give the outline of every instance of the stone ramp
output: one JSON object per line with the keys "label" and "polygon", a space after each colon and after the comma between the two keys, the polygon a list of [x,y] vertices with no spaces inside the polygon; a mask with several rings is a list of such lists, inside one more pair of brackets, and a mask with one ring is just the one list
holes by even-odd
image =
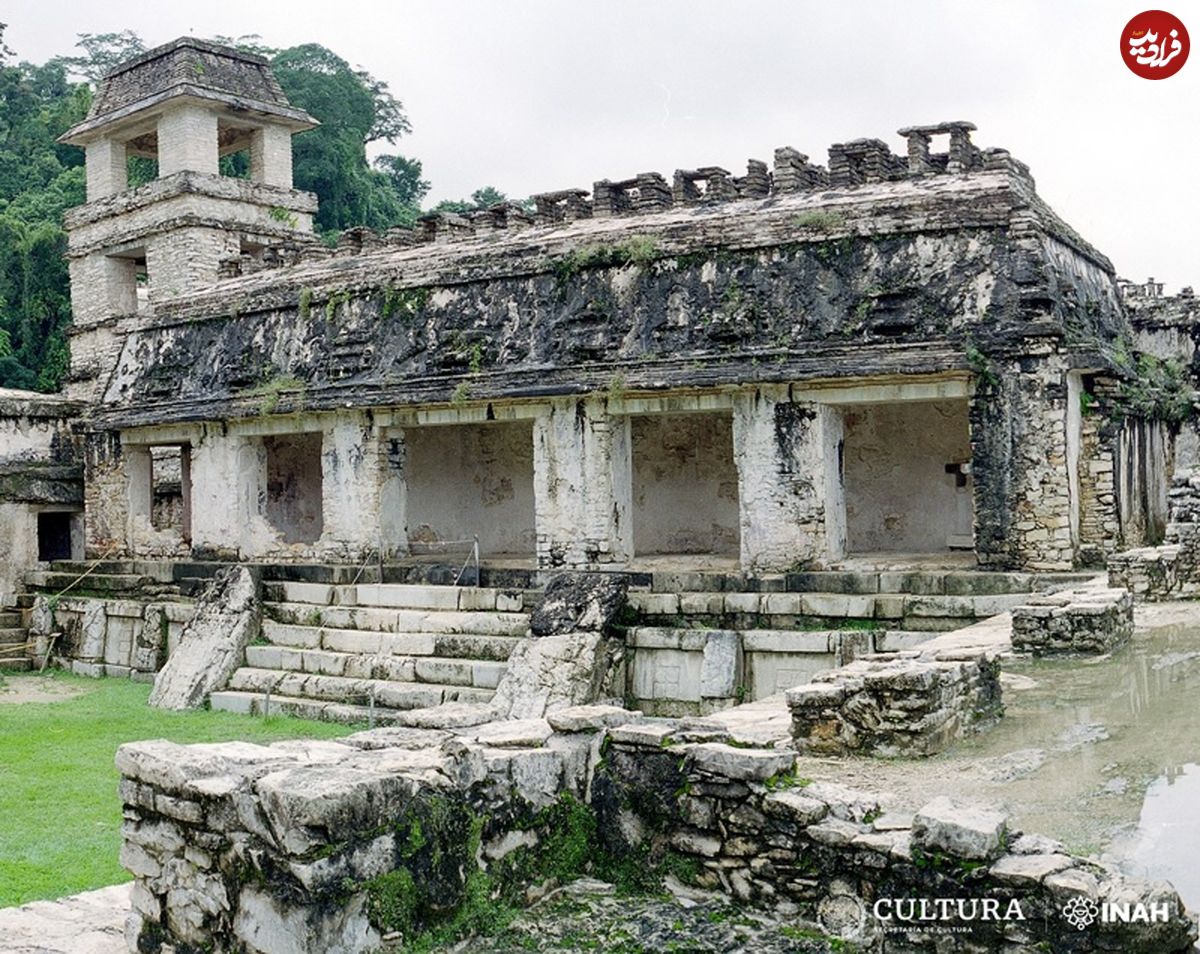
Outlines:
{"label": "stone ramp", "polygon": [[514,649],[530,628],[524,592],[493,588],[400,584],[339,584],[304,582],[269,582],[264,585],[265,606],[261,639],[246,648],[244,664],[235,672],[227,688],[211,694],[212,709],[252,714],[284,713],[329,721],[391,723],[403,712],[451,703],[484,704],[490,702]]}

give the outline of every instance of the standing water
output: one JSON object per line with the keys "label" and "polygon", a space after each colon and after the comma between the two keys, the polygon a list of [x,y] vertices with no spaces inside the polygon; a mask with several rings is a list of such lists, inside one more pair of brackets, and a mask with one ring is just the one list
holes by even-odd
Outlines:
{"label": "standing water", "polygon": [[1014,659],[1003,662],[1005,716],[994,726],[925,761],[860,759],[834,766],[814,760],[800,771],[877,791],[893,791],[899,804],[914,808],[940,794],[997,803],[1010,813],[1014,827],[1058,839],[1075,853],[1098,856],[1134,876],[1171,881],[1191,909],[1200,911],[1200,743],[1200,604],[1138,608],[1140,618],[1173,620],[1171,624],[1139,629],[1132,642],[1108,656],[1044,660]]}

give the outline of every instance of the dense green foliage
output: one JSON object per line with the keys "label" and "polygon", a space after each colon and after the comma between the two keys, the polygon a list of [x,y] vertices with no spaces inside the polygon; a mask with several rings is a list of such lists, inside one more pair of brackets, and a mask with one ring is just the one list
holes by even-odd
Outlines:
{"label": "dense green foliage", "polygon": [[1117,364],[1125,373],[1122,379],[1117,404],[1119,412],[1127,416],[1159,421],[1176,428],[1191,416],[1197,399],[1187,368],[1183,363],[1169,359],[1163,360],[1147,354],[1139,354],[1136,361],[1126,358],[1124,364]]}
{"label": "dense green foliage", "polygon": [[[62,219],[64,211],[86,200],[82,150],[57,144],[55,139],[87,113],[94,83],[112,67],[146,49],[141,39],[131,32],[79,35],[80,55],[57,57],[42,65],[19,62],[3,43],[4,24],[0,24],[0,386],[57,391],[69,366],[66,336],[71,316]],[[316,192],[321,204],[315,227],[328,240],[344,228],[363,225],[379,230],[415,223],[428,188],[420,161],[395,154],[367,157],[368,144],[393,143],[411,129],[402,105],[385,84],[316,43],[278,51],[262,44],[257,36],[216,39],[271,58],[277,78],[291,102],[315,116],[322,125],[294,138],[296,188]],[[504,196],[487,186],[462,203],[450,203],[456,212],[501,202]],[[157,175],[153,160],[130,159],[130,186],[135,186]],[[246,175],[247,157],[238,154],[221,160],[224,175]]]}
{"label": "dense green foliage", "polygon": [[85,113],[90,96],[87,88],[70,81],[63,63],[9,65],[7,52],[0,41],[0,386],[55,390],[67,366],[67,352],[64,331],[71,317],[64,251],[65,239],[61,226],[62,212],[84,200],[84,177],[81,151],[55,144],[55,138]]}
{"label": "dense green foliage", "polygon": [[121,802],[116,796],[118,775],[113,759],[120,743],[161,737],[182,743],[236,740],[260,742],[294,738],[332,738],[355,732],[354,727],[282,717],[254,718],[228,713],[203,711],[174,712],[152,709],[146,703],[151,686],[118,679],[92,680],[56,673],[45,677],[7,676],[6,690],[25,693],[38,685],[63,694],[58,702],[21,701],[0,692],[0,845],[5,846],[0,861],[0,908],[38,899],[58,897],[129,880],[119,861]]}

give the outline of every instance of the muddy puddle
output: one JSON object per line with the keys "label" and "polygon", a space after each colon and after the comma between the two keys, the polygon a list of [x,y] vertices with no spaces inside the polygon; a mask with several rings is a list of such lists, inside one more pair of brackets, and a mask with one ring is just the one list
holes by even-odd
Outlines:
{"label": "muddy puddle", "polygon": [[1200,698],[1200,604],[1147,612],[1149,626],[1140,627],[1131,645],[1099,659],[1011,660],[1004,665],[1006,715],[996,727],[923,762],[861,759],[836,764],[831,760],[805,760],[804,772],[873,790],[894,792],[896,806],[913,809],[939,793],[1000,803],[1010,813],[1017,828],[1058,838],[1075,853],[1100,856],[1135,876],[1171,880],[1191,908],[1200,909]]}

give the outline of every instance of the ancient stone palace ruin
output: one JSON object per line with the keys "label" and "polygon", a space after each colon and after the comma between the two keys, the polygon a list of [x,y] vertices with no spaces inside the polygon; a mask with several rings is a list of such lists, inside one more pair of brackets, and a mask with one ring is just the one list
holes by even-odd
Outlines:
{"label": "ancient stone palace ruin", "polygon": [[[387,940],[377,892],[415,864],[440,864],[414,912],[452,907],[472,869],[515,885],[509,852],[534,852],[562,797],[593,808],[613,852],[669,848],[697,860],[703,884],[753,904],[786,903],[809,918],[886,890],[1031,892],[1045,918],[1076,893],[1165,905],[1170,915],[1150,936],[1115,929],[1084,950],[1177,951],[1196,935],[1175,892],[1128,881],[990,816],[936,806],[889,826],[861,792],[793,788],[795,754],[927,756],[1003,717],[999,669],[1006,653],[1116,653],[1132,633],[1132,597],[1192,594],[1199,576],[1192,467],[1200,450],[1191,405],[1169,413],[1163,395],[1190,388],[1196,312],[1191,296],[1119,281],[1109,260],[1045,205],[1026,166],[1003,149],[977,147],[968,121],[901,128],[902,154],[875,138],[831,145],[825,165],[788,146],[738,172],[710,166],[609,178],[464,215],[430,214],[413,229],[344,231],[333,248],[312,232],[317,196],[293,189],[291,138],[316,122],[288,103],[263,59],[208,42],[182,38],[125,63],[103,79],[88,117],[62,138],[86,151],[87,203],[67,214],[74,321],[69,384],[61,396],[0,392],[0,584],[10,662],[155,682],[153,704],[295,714],[380,727],[335,744],[189,747],[149,742],[121,750],[127,867],[136,877],[131,942],[146,950],[372,951]],[[1030,950],[1055,938],[1047,924],[989,933],[980,950]],[[128,189],[128,157],[157,159],[158,178]],[[421,818],[443,865],[404,845]],[[220,157],[248,152],[249,178],[220,176]],[[913,858],[959,859],[937,874]],[[1092,578],[1112,561],[1114,589]],[[1011,638],[991,622],[1012,610]]]}

